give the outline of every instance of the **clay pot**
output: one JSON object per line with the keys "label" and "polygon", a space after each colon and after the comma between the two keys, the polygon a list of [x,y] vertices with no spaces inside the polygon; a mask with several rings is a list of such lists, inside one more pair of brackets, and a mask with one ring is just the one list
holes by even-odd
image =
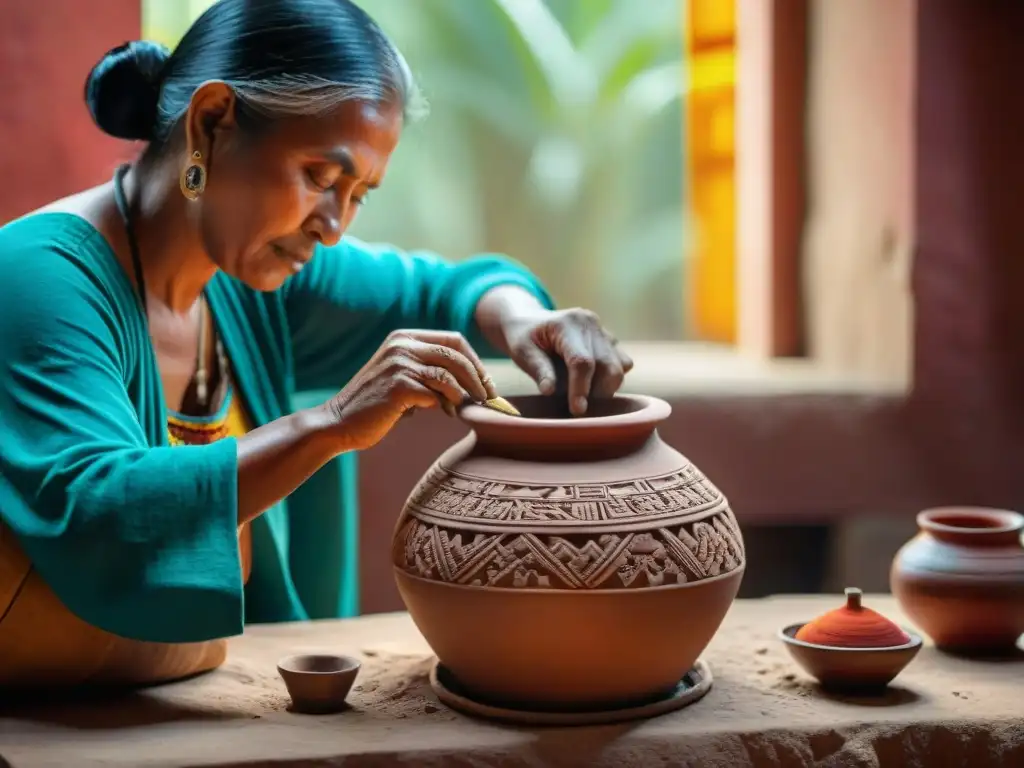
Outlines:
{"label": "clay pot", "polygon": [[1024,516],[1012,511],[963,507],[948,507],[924,511],[916,517],[920,532],[899,550],[893,562],[890,575],[891,588],[906,615],[928,635],[938,647],[965,653],[1011,653],[1024,630]]}
{"label": "clay pot", "polygon": [[460,687],[479,701],[549,710],[614,706],[670,694],[711,640],[737,593],[745,566],[743,540],[726,499],[691,462],[660,440],[656,429],[672,410],[665,401],[641,396],[621,396],[593,403],[588,417],[571,418],[561,397],[510,397],[522,418],[471,405],[459,414],[473,431],[441,456],[411,493],[396,529],[392,557],[398,588],[415,624]]}
{"label": "clay pot", "polygon": [[894,623],[875,611],[862,605],[862,590],[848,587],[845,591],[846,602],[844,606],[828,612],[802,626],[795,635],[796,639],[806,643],[835,647],[858,648],[878,648],[904,645],[910,641],[910,636]]}

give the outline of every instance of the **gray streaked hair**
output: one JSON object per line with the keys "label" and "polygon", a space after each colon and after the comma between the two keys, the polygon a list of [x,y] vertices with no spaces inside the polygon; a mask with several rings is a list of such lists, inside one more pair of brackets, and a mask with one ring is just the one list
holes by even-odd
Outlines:
{"label": "gray streaked hair", "polygon": [[157,44],[141,41],[126,44],[109,52],[90,74],[85,97],[96,124],[113,136],[150,142],[149,152],[161,152],[188,108],[196,88],[210,80],[223,81],[235,91],[240,108],[240,122],[252,124],[289,116],[320,116],[348,101],[399,104],[406,120],[417,120],[428,110],[404,56],[365,11],[349,0],[218,0],[195,21],[172,52]]}
{"label": "gray streaked hair", "polygon": [[[247,81],[230,80],[225,81],[250,110],[268,118],[283,116],[319,116],[329,113],[345,102],[356,101],[371,103],[383,103],[396,96],[403,109],[403,117],[410,122],[422,118],[427,112],[426,102],[404,57],[395,49],[398,71],[394,81],[400,85],[393,93],[378,83],[344,83],[327,80],[321,77],[284,74],[263,80]],[[181,114],[161,113],[165,122],[172,123],[181,118]]]}

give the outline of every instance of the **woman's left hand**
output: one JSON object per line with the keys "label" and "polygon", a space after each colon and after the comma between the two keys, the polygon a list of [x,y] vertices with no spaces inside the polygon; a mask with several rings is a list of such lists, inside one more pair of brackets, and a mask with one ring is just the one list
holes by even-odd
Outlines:
{"label": "woman's left hand", "polygon": [[590,399],[611,397],[617,392],[633,365],[631,358],[617,347],[617,341],[592,311],[580,308],[553,310],[539,308],[534,311],[519,313],[507,318],[502,325],[502,334],[511,357],[515,363],[536,381],[542,394],[550,395],[563,389],[567,391],[570,411],[575,416],[586,415]]}

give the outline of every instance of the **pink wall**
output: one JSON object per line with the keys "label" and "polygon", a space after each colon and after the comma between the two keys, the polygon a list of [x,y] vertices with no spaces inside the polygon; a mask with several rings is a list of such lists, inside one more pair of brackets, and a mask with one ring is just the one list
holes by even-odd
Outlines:
{"label": "pink wall", "polygon": [[121,159],[132,156],[132,146],[105,136],[93,125],[83,101],[84,82],[90,69],[106,50],[126,40],[137,39],[141,33],[140,0],[3,0],[0,4],[0,168],[4,186],[0,194],[0,222],[7,221],[58,198],[106,180]]}

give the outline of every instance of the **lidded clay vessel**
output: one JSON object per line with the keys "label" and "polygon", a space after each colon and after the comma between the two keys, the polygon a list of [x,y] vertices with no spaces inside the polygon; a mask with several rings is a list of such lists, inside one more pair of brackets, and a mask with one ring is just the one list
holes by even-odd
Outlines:
{"label": "lidded clay vessel", "polygon": [[860,589],[846,588],[845,593],[847,600],[845,605],[824,614],[802,626],[795,634],[796,640],[817,645],[847,648],[884,648],[904,645],[911,640],[910,636],[894,623],[875,611],[862,605],[862,593]]}
{"label": "lidded clay vessel", "polygon": [[905,631],[880,614],[863,606],[861,589],[846,588],[846,606],[830,611],[807,623],[792,624],[781,629],[778,634],[793,659],[824,687],[847,692],[876,693],[889,685],[916,656],[922,645],[922,638]]}
{"label": "lidded clay vessel", "polygon": [[465,690],[482,701],[549,709],[611,706],[669,694],[692,667],[722,622],[739,588],[745,564],[742,536],[726,498],[690,461],[660,440],[656,427],[670,415],[670,405],[653,397],[621,396],[593,403],[588,417],[571,418],[562,399],[537,396],[510,399],[523,415],[515,417],[474,405],[460,412],[473,431],[440,457],[410,495],[393,537],[393,563],[398,587],[412,618],[444,666]]}
{"label": "lidded clay vessel", "polygon": [[1024,516],[1013,511],[965,507],[947,507],[922,511],[917,518],[919,533],[899,550],[893,562],[890,574],[891,588],[906,615],[926,633],[938,647],[964,652],[1011,652],[1024,631]]}

